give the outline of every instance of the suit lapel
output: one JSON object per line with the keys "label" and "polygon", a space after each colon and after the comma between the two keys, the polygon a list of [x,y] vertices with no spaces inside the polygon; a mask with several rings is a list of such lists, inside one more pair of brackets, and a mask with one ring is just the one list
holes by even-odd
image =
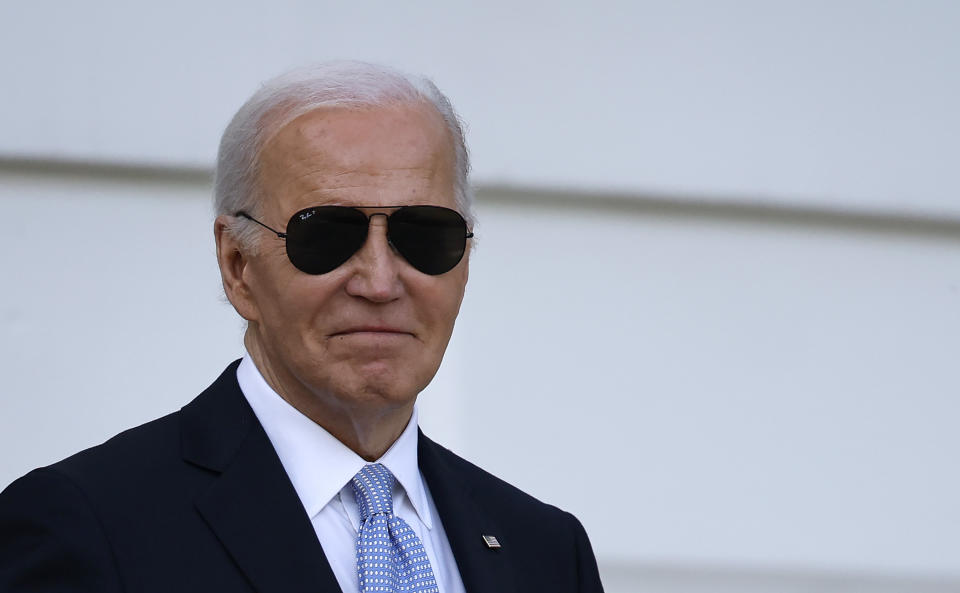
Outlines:
{"label": "suit lapel", "polygon": [[182,411],[182,448],[185,459],[219,473],[212,485],[196,502],[197,509],[258,593],[340,592],[339,587],[307,515],[268,438],[243,396],[236,381],[236,362],[212,386]]}
{"label": "suit lapel", "polygon": [[[424,436],[421,431],[418,444],[418,461],[438,511],[467,593],[507,593],[515,590],[513,557],[509,548],[509,542],[503,541],[495,510],[483,504],[482,493],[472,492],[468,483],[444,457],[444,449]],[[490,549],[484,542],[482,535],[496,535],[503,545],[502,549]]]}
{"label": "suit lapel", "polygon": [[[185,460],[215,473],[211,487],[195,501],[198,511],[258,593],[320,593],[341,591],[307,515],[268,438],[243,396],[236,379],[237,360],[205,392],[181,410],[181,448]],[[468,481],[447,458],[444,449],[420,433],[418,441],[418,461],[436,506],[467,593],[508,593],[516,590],[514,579],[514,558],[498,522],[496,510],[484,504],[481,493],[472,492]],[[499,550],[489,549],[482,539],[483,535],[496,535],[504,547]]]}

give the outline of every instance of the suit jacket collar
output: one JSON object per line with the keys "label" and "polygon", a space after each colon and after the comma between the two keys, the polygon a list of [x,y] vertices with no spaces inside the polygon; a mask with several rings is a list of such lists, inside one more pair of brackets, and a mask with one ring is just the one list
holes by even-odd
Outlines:
{"label": "suit jacket collar", "polygon": [[[463,472],[465,462],[420,432],[418,446],[419,464],[435,503],[467,593],[498,593],[515,591],[513,558],[496,513],[496,509],[484,503],[483,493],[475,490],[470,472]],[[484,535],[494,535],[504,547],[500,549],[490,549],[483,540]]]}
{"label": "suit jacket collar", "polygon": [[196,508],[253,586],[259,593],[314,593],[327,591],[338,592],[340,588],[318,541],[311,523],[270,442],[242,394],[236,380],[237,360],[211,386],[181,411],[181,446],[184,459],[219,474],[208,490],[196,500]]}
{"label": "suit jacket collar", "polygon": [[[236,379],[237,360],[231,364],[212,385],[181,410],[181,449],[184,460],[215,473],[211,487],[195,501],[198,511],[256,590],[260,593],[285,593],[341,591],[319,543],[310,520],[265,432],[243,396]],[[419,465],[432,495],[467,593],[501,593],[515,590],[509,542],[503,541],[495,510],[483,504],[482,492],[475,492],[469,476],[451,453],[421,433],[417,434]],[[483,541],[482,535],[497,535],[504,547],[500,550],[489,549]]]}

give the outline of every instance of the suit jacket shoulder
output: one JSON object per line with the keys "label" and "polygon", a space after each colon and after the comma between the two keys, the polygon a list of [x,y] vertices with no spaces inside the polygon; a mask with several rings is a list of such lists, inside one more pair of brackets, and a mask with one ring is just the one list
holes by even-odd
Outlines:
{"label": "suit jacket shoulder", "polygon": [[[220,473],[210,466],[230,458],[253,431],[252,415],[242,397],[231,397],[231,381],[235,384],[235,363],[206,391],[182,410],[121,433],[99,445],[21,477],[0,494],[0,591],[151,591],[194,590],[207,585],[208,590],[251,591],[250,584],[198,510],[197,503],[215,485]],[[201,436],[204,423],[220,428]],[[220,417],[219,425],[211,415]],[[283,493],[283,483],[276,488]]]}

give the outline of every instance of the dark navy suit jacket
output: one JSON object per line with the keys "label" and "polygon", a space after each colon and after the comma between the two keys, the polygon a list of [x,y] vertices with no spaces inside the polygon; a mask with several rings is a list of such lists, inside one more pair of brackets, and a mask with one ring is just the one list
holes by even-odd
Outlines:
{"label": "dark navy suit jacket", "polygon": [[[319,593],[340,591],[311,523],[270,442],[236,383],[236,361],[206,390],[178,412],[122,433],[105,443],[18,479],[0,495],[0,592],[88,592]],[[419,434],[419,464],[435,502],[468,593],[602,592],[594,555],[581,524],[572,515],[537,501]],[[502,548],[488,549],[481,535],[495,535]]]}

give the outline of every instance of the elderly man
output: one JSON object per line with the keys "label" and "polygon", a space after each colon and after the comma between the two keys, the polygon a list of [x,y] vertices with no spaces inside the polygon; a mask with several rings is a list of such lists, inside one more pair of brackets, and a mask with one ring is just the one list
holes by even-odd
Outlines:
{"label": "elderly man", "polygon": [[0,495],[0,591],[176,591],[289,593],[303,591],[578,592],[602,590],[596,565],[585,531],[573,516],[535,500],[440,447],[418,431],[415,400],[437,371],[450,337],[467,282],[472,221],[467,175],[469,166],[461,128],[448,100],[428,81],[367,64],[338,63],[292,72],[267,83],[242,107],[223,134],[217,167],[214,235],[225,294],[246,322],[245,355],[181,411],[123,433],[99,446],[22,477]]}

